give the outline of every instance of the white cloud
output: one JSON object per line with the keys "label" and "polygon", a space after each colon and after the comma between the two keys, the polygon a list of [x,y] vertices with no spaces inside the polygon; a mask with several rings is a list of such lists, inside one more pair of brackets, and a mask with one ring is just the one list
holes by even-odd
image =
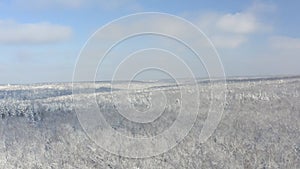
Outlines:
{"label": "white cloud", "polygon": [[300,38],[295,38],[284,36],[275,36],[270,38],[270,46],[274,49],[285,49],[290,50],[295,49],[300,50]]}
{"label": "white cloud", "polygon": [[[215,13],[208,13],[201,16],[195,21],[194,22],[203,32],[207,34],[207,35],[212,41],[217,48],[236,48],[247,41],[247,34],[241,32],[241,30],[231,30],[231,28],[232,24],[229,23],[223,19],[232,14],[227,14],[223,15]],[[222,20],[223,27],[221,30],[220,27],[220,20]]]}
{"label": "white cloud", "polygon": [[40,23],[29,23],[25,24],[19,23],[12,21],[1,21],[0,19],[0,43],[5,44],[33,44],[54,43],[64,41],[70,38],[72,34],[72,30],[70,27],[59,25],[52,24],[44,22]]}
{"label": "white cloud", "polygon": [[261,32],[268,32],[273,29],[269,24],[262,23],[263,17],[267,12],[272,12],[276,9],[274,6],[261,3],[254,3],[253,5],[246,9],[242,11],[234,13],[227,13],[223,14],[212,12],[200,15],[194,22],[197,26],[201,29],[211,38],[214,43],[216,47],[223,48],[236,48],[248,41],[249,37],[254,34]]}
{"label": "white cloud", "polygon": [[242,11],[229,13],[222,13],[212,12],[201,14],[195,17],[197,19],[191,20],[208,35],[217,48],[231,48],[229,49],[237,48],[241,45],[247,42],[250,36],[263,32],[264,33],[270,32],[273,26],[267,23],[264,17],[271,13],[276,9],[273,4],[269,4],[258,2],[254,2],[252,5]]}
{"label": "white cloud", "polygon": [[227,14],[221,17],[220,18],[217,22],[216,25],[220,30],[233,33],[244,34],[252,33],[260,29],[260,25],[257,21],[255,16],[251,14],[245,13],[237,13],[233,14]]}
{"label": "white cloud", "polygon": [[[255,17],[251,15],[251,17],[245,14],[237,14],[243,16],[235,16],[235,14],[228,14],[222,15],[214,13],[210,13],[208,14],[202,15],[194,22],[212,41],[217,48],[228,48],[232,49],[238,47],[244,43],[247,42],[249,34],[254,32],[260,29],[259,26],[260,26],[256,21]],[[190,29],[186,29],[186,25],[182,23],[175,20],[168,20],[161,18],[157,19],[156,17],[152,18],[151,17],[147,18],[140,18],[140,20],[135,20],[135,22],[127,22],[116,24],[111,27],[107,33],[97,34],[101,40],[102,39],[109,40],[118,38],[119,36],[127,34],[127,31],[147,30],[158,26],[159,25],[162,31],[169,35],[177,35],[191,41],[195,41],[199,42],[199,39],[195,39],[195,32],[191,31]],[[218,26],[221,20],[224,27],[222,30]],[[225,27],[228,28],[235,27],[235,30],[226,30]],[[234,16],[233,19],[227,19],[230,15]],[[148,23],[151,23],[150,27]]]}

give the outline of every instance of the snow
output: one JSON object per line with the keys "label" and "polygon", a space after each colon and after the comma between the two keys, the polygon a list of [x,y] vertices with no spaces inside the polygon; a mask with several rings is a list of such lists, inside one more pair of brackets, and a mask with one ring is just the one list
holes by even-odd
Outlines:
{"label": "snow", "polygon": [[[300,78],[273,77],[260,79],[256,78],[250,79],[244,78],[230,79],[227,83],[227,92],[224,112],[218,127],[211,137],[204,143],[199,143],[199,135],[207,116],[211,100],[218,100],[223,99],[218,95],[211,95],[210,91],[218,91],[220,85],[217,81],[210,83],[199,82],[198,87],[200,94],[200,107],[198,117],[191,131],[177,146],[163,154],[153,157],[141,159],[127,158],[109,153],[97,145],[86,135],[77,118],[73,103],[73,98],[80,98],[83,106],[89,107],[89,100],[95,96],[88,88],[95,85],[97,103],[106,120],[114,130],[130,137],[148,137],[160,134],[171,126],[177,118],[182,100],[180,100],[179,87],[169,82],[151,82],[147,83],[135,82],[129,87],[124,83],[116,83],[113,87],[107,82],[87,83],[78,83],[74,85],[74,91],[80,90],[85,92],[76,93],[77,97],[72,96],[72,83],[67,83],[24,85],[0,85],[0,168],[10,169],[19,168],[83,168],[197,168],[300,168],[300,104],[299,100],[300,84]],[[139,110],[145,110],[151,108],[152,96],[157,92],[165,92],[167,100],[167,104],[161,117],[148,124],[133,123],[121,115],[118,111],[112,95],[117,96],[130,94],[128,101]],[[191,94],[195,92],[195,85],[181,84],[186,91]],[[192,105],[196,100],[189,100]]]}

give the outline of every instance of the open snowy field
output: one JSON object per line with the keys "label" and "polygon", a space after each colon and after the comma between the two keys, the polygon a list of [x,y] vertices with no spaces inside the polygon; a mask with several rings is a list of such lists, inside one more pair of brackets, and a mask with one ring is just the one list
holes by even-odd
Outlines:
{"label": "open snowy field", "polygon": [[[71,83],[20,85],[0,85],[0,168],[7,169],[23,168],[34,169],[69,169],[77,168],[81,169],[102,168],[118,169],[125,168],[131,169],[158,168],[168,169],[175,168],[245,168],[249,169],[256,168],[267,168],[300,169],[300,77],[281,77],[279,78],[234,78],[227,81],[226,101],[223,102],[224,110],[221,120],[217,128],[209,139],[202,144],[199,140],[199,135],[207,117],[211,101],[221,99],[211,95],[211,91],[219,91],[219,82],[198,81],[198,86],[192,85],[188,82],[177,85],[167,81],[145,82],[132,82],[130,89],[121,82],[115,84],[112,89],[109,82],[96,82],[94,91],[83,90],[92,83],[78,83],[73,86],[77,97],[74,97]],[[91,99],[95,97],[99,108],[109,125],[116,131],[130,137],[151,137],[159,134],[170,128],[179,115],[180,103],[180,89],[184,89],[188,94],[199,90],[199,99],[189,98],[185,101],[189,106],[199,102],[199,110],[192,128],[186,137],[170,150],[162,154],[147,158],[128,158],[113,154],[103,149],[86,134],[77,117],[74,101],[83,104],[76,106],[88,107]],[[159,104],[163,102],[157,93],[163,93],[165,104],[163,110],[158,118],[148,123],[138,123],[132,122],[119,114],[121,103],[113,99],[125,97],[137,110],[143,111],[148,109],[154,104]],[[189,118],[189,114],[183,114],[182,118]],[[192,114],[198,112],[187,112]]]}

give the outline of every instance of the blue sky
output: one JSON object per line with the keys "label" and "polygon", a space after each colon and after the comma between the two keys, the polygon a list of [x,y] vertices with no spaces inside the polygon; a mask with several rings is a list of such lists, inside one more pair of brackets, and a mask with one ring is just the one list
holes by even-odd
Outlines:
{"label": "blue sky", "polygon": [[[300,13],[298,9],[300,2],[296,1],[236,1],[232,0],[210,1],[202,1],[198,0],[192,1],[169,0],[163,1],[154,0],[150,1],[142,1],[126,0],[122,1],[112,0],[108,1],[100,0],[5,0],[0,2],[0,84],[15,83],[25,83],[71,81],[74,68],[78,54],[88,38],[100,27],[109,22],[122,16],[140,12],[161,12],[168,13],[182,17],[195,24],[212,40],[218,51],[227,76],[254,76],[277,75],[300,75],[300,17]],[[113,58],[110,62],[115,62]]]}

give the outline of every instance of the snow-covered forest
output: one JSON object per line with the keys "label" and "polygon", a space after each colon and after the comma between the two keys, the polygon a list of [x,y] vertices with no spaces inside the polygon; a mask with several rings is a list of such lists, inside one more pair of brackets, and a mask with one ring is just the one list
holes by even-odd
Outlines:
{"label": "snow-covered forest", "polygon": [[[23,85],[0,85],[0,168],[10,169],[21,168],[44,169],[75,168],[98,168],[150,168],[243,168],[300,168],[300,78],[295,76],[290,78],[275,78],[229,79],[227,83],[226,102],[224,102],[224,111],[218,127],[209,139],[204,143],[199,143],[199,135],[206,117],[210,101],[219,98],[213,96],[210,91],[218,89],[218,82],[199,81],[198,86],[200,107],[196,121],[193,127],[186,137],[173,148],[165,153],[153,157],[140,159],[128,158],[112,154],[102,149],[86,135],[78,120],[74,106],[72,91],[85,87],[86,83],[78,84],[74,90],[71,83],[67,83]],[[95,87],[95,92],[99,108],[110,125],[114,130],[129,136],[154,136],[169,128],[177,117],[180,100],[177,99],[179,87],[169,82],[154,82],[148,83],[134,82],[133,86],[139,91],[130,91],[128,100],[138,109],[143,110],[151,106],[151,94],[155,91],[163,91],[167,99],[161,118],[156,120],[149,124],[141,124],[133,123],[118,113],[117,103],[113,102],[113,95],[121,95],[128,92],[125,86],[121,83],[115,85],[113,89],[108,82],[96,82]],[[191,92],[195,91],[195,86],[182,84],[181,86]],[[82,100],[88,100],[94,93],[82,93]],[[194,99],[187,102],[193,103]],[[83,106],[88,102],[83,102]]]}

